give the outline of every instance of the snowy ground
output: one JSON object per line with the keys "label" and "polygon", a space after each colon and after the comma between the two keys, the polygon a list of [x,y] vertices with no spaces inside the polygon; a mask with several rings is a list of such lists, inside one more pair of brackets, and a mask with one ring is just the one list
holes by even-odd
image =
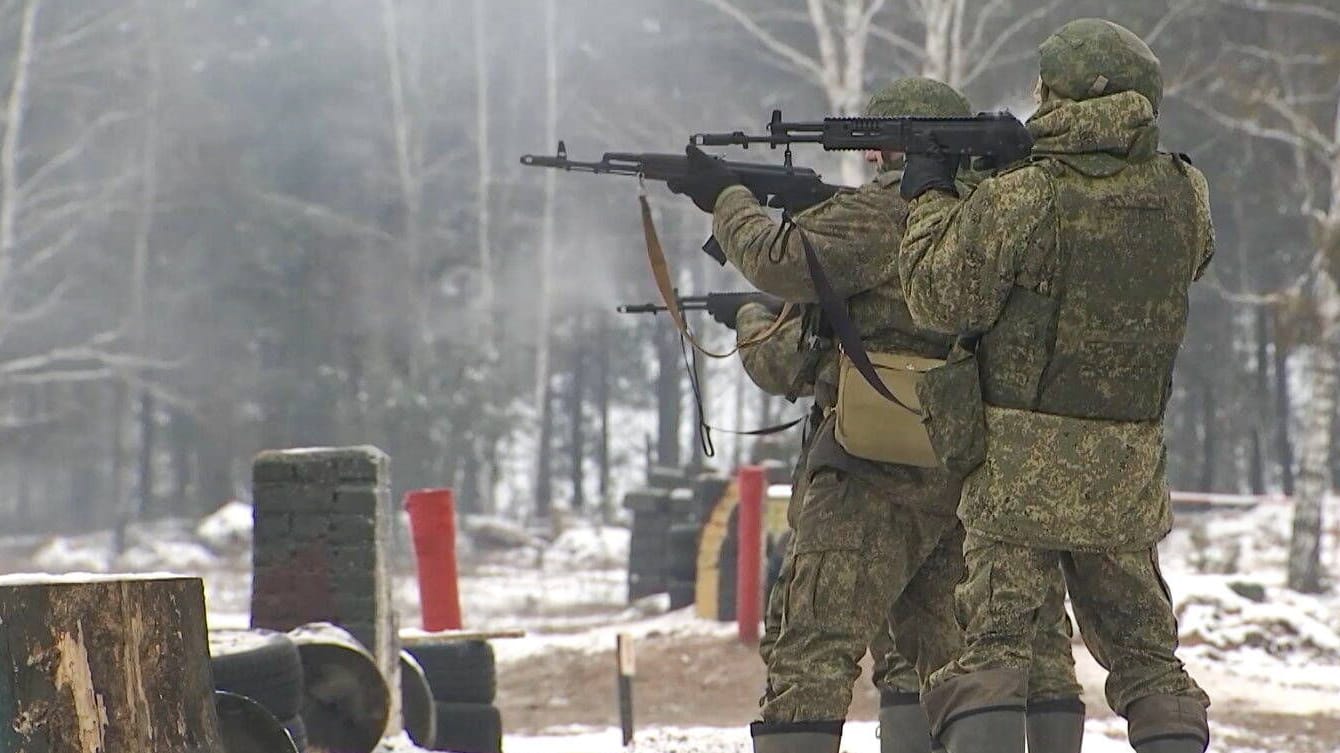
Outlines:
{"label": "snowy ground", "polygon": [[[614,636],[624,631],[638,637],[640,666],[654,667],[658,676],[639,675],[637,693],[651,706],[658,685],[682,686],[689,702],[722,705],[707,677],[719,652],[722,672],[758,672],[757,661],[733,641],[733,626],[696,619],[688,609],[666,614],[664,598],[652,598],[630,608],[624,601],[627,530],[575,526],[551,542],[523,535],[507,542],[507,533],[484,520],[464,550],[462,599],[469,628],[526,628],[528,638],[496,642],[503,693],[518,693],[551,662],[554,685],[530,699],[498,698],[511,731],[505,744],[509,753],[598,753],[623,749],[610,716],[614,698],[581,699],[594,690],[558,686],[583,682],[568,670],[590,664],[601,678],[612,673]],[[1289,515],[1285,505],[1266,504],[1251,512],[1183,516],[1176,531],[1162,546],[1164,569],[1177,603],[1185,661],[1214,699],[1215,752],[1242,753],[1290,749],[1303,752],[1340,751],[1340,597],[1298,595],[1282,588]],[[203,575],[212,628],[245,627],[249,594],[250,509],[234,503],[204,521],[165,521],[131,531],[125,555],[110,556],[111,535],[0,539],[0,572],[56,572],[175,571]],[[752,691],[751,678],[741,686],[715,689],[733,701],[729,709],[716,708],[716,726],[697,726],[660,708],[639,708],[638,751],[748,751],[747,724]],[[1091,714],[1086,752],[1125,751],[1124,726],[1102,703],[1102,672],[1079,644],[1077,658]],[[869,711],[855,714],[844,735],[843,749],[851,753],[879,750]],[[395,592],[403,626],[418,624],[418,589],[408,569],[401,569]],[[389,740],[386,751],[413,750]],[[682,646],[692,655],[672,656]],[[1333,540],[1324,551],[1338,551]]]}

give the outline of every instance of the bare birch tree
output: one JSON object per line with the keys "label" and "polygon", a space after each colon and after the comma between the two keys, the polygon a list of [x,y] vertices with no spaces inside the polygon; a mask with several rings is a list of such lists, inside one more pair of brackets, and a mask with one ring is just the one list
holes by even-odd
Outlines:
{"label": "bare birch tree", "polygon": [[[1321,545],[1326,498],[1334,483],[1329,462],[1333,445],[1332,418],[1337,408],[1337,389],[1340,385],[1340,81],[1325,50],[1326,41],[1340,31],[1340,12],[1310,3],[1268,3],[1247,0],[1227,4],[1270,15],[1281,27],[1271,48],[1237,45],[1231,58],[1251,79],[1209,86],[1207,95],[1187,95],[1185,100],[1224,128],[1281,145],[1293,156],[1299,179],[1294,187],[1299,216],[1312,223],[1315,251],[1299,289],[1309,303],[1315,325],[1306,372],[1310,398],[1301,419],[1294,516],[1288,566],[1288,587],[1311,593],[1322,589]],[[1332,36],[1313,40],[1305,27],[1321,24]]]}

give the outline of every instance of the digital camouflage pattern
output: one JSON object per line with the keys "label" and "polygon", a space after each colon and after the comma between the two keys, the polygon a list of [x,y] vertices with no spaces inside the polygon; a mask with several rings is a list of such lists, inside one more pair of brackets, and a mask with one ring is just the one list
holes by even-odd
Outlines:
{"label": "digital camouflage pattern", "polygon": [[782,595],[783,625],[768,661],[768,691],[760,710],[762,722],[780,723],[845,719],[859,671],[859,661],[882,631],[892,630],[897,652],[915,663],[920,679],[958,654],[962,644],[951,593],[962,577],[961,528],[952,516],[930,514],[892,502],[889,487],[827,468],[816,469],[812,453],[809,464],[810,480],[798,514],[793,542],[791,583]]}
{"label": "digital camouflage pattern", "polygon": [[[785,323],[769,338],[758,342],[758,337],[772,326],[775,317],[766,307],[756,303],[746,303],[739,311],[737,317],[737,343],[757,342],[739,351],[742,363],[751,380],[766,393],[783,397],[795,388],[797,396],[811,396],[814,384],[796,378],[804,366],[802,320],[797,317]],[[878,632],[868,648],[873,661],[872,682],[877,688],[903,692],[919,692],[920,684],[914,665],[897,653],[888,629]],[[760,640],[760,654],[766,666],[782,627],[785,598],[793,570],[791,538],[788,535],[782,566],[775,585],[769,593],[764,616],[764,630]],[[804,497],[805,454],[803,450],[792,479],[792,493],[787,510],[787,525],[794,531],[799,503]],[[818,423],[807,426],[806,436],[813,436]]]}
{"label": "digital camouflage pattern", "polygon": [[772,326],[776,316],[760,303],[747,303],[740,308],[737,315],[737,345],[756,343],[738,350],[742,365],[752,382],[767,394],[785,397],[795,387],[797,397],[813,396],[814,386],[812,381],[804,379],[800,372],[804,366],[802,317],[794,317],[781,325],[774,335],[760,342],[754,342]]}
{"label": "digital camouflage pattern", "polygon": [[1160,104],[1163,87],[1159,60],[1145,42],[1132,32],[1116,23],[1102,19],[1086,18],[1068,23],[1040,44],[1040,78],[1052,96],[1079,101],[1133,90],[1145,97],[1156,112]]}
{"label": "digital camouflage pattern", "polygon": [[[943,358],[952,339],[919,329],[911,321],[897,275],[896,249],[904,226],[907,206],[898,194],[899,173],[883,173],[857,190],[840,194],[795,216],[794,223],[808,236],[837,295],[847,300],[849,313],[867,348],[872,350],[902,352]],[[817,295],[811,282],[800,237],[796,232],[787,233],[746,188],[735,186],[724,191],[717,201],[713,231],[729,259],[757,289],[795,303],[817,303]],[[849,456],[836,441],[830,423],[816,435],[812,452],[825,465],[856,475],[886,481],[896,502],[943,514],[951,514],[958,498],[958,485],[945,471],[872,462]],[[835,354],[822,360],[816,378],[815,401],[823,409],[831,409],[837,402],[837,362]]]}
{"label": "digital camouflage pattern", "polygon": [[[1040,701],[1077,697],[1082,689],[1076,679],[1071,647],[1072,627],[1065,610],[1065,592],[1058,578],[1042,609],[1030,673],[1029,701]],[[768,394],[783,395],[794,386],[795,376],[803,363],[801,319],[797,318],[784,324],[772,337],[740,351],[742,362],[752,381]],[[876,687],[897,692],[918,692],[921,685],[914,665],[896,651],[892,634],[885,630],[878,632],[868,648],[873,661],[872,680]],[[792,551],[789,540],[777,584],[768,596],[760,652],[766,665],[781,628],[786,593],[793,572]],[[737,319],[737,343],[753,341],[772,325],[775,316],[762,305],[750,303],[741,307]],[[793,476],[793,492],[787,511],[788,524],[794,531],[799,500],[803,499],[803,483],[799,477],[804,470],[805,456],[802,452],[799,469]],[[812,393],[812,385],[801,384],[800,395]],[[810,434],[818,427],[810,426]]]}
{"label": "digital camouflage pattern", "polygon": [[[1214,253],[1205,179],[1184,160],[1156,152],[1158,135],[1152,102],[1136,90],[1081,100],[1049,98],[1028,123],[1037,143],[1028,162],[983,181],[966,199],[935,190],[913,201],[899,260],[910,310],[918,323],[945,332],[982,335],[979,363],[985,406],[986,462],[966,480],[959,514],[969,532],[964,554],[969,579],[958,591],[967,645],[963,655],[934,674],[922,698],[936,732],[963,714],[986,708],[1023,708],[1039,612],[1061,566],[1084,642],[1109,673],[1106,697],[1114,710],[1128,718],[1133,743],[1164,735],[1191,734],[1208,741],[1204,710],[1209,700],[1176,658],[1177,630],[1168,590],[1158,571],[1156,543],[1170,528],[1161,419],[1171,358],[1165,348],[1184,328],[1187,290]],[[1132,409],[1149,420],[1103,416]],[[1065,372],[1081,362],[1088,375]],[[1130,277],[1149,290],[1124,287]],[[1123,396],[1137,407],[1115,405]]]}
{"label": "digital camouflage pattern", "polygon": [[[1210,701],[1176,657],[1177,627],[1167,587],[1161,575],[1155,549],[1090,553],[1047,550],[1009,544],[969,532],[963,547],[969,578],[959,590],[960,610],[968,616],[965,654],[932,676],[933,689],[925,698],[933,723],[946,717],[946,703],[956,681],[960,685],[1004,671],[1023,678],[1033,660],[1035,632],[1045,627],[1036,616],[1065,580],[1080,630],[1092,655],[1109,673],[1105,687],[1107,702],[1115,712],[1130,719],[1132,726],[1174,733],[1170,726],[1188,723],[1186,719],[1140,719],[1130,713],[1133,702],[1150,696],[1173,696],[1194,700],[1204,736],[1204,709]],[[977,707],[1018,702],[1023,688],[997,682],[984,682],[974,700]]]}
{"label": "digital camouflage pattern", "polygon": [[[1048,101],[1028,123],[1038,143],[1029,163],[982,182],[966,200],[935,191],[916,199],[900,256],[910,311],[919,323],[945,332],[985,333],[979,353],[986,405],[987,461],[966,479],[960,515],[968,527],[1004,541],[1056,549],[1087,550],[1144,549],[1170,530],[1161,416],[1171,358],[1184,326],[1187,286],[1198,277],[1214,251],[1205,178],[1177,157],[1156,153],[1157,131],[1150,102],[1138,93],[1130,92],[1080,102]],[[1067,327],[1079,330],[1077,359],[1102,367],[1091,398],[1100,408],[1121,390],[1130,398],[1133,384],[1145,386],[1140,402],[1158,407],[1150,421],[1108,420],[1043,413],[1025,403],[1053,398],[1039,388],[1057,342],[1065,343]],[[1095,233],[1119,225],[1132,231],[1121,253],[1141,255],[1131,274],[1110,276],[1110,288],[1089,280],[1067,305],[1064,255],[1083,256],[1086,229]],[[1058,183],[1066,184],[1060,196],[1082,193],[1085,184],[1100,186],[1104,202],[1077,216],[1058,204]],[[1131,275],[1166,286],[1163,301],[1122,286]],[[1147,349],[1116,347],[1132,332],[1154,340]],[[1063,397],[1071,403],[1084,400],[1083,380],[1076,377]],[[1059,326],[1055,317],[1064,304],[1068,309]],[[1162,331],[1149,331],[1150,319],[1160,322]],[[1104,243],[1116,244],[1120,238],[1101,236]],[[1139,306],[1122,303],[1133,296]]]}
{"label": "digital camouflage pattern", "polygon": [[953,88],[937,80],[924,77],[906,77],[897,80],[873,94],[864,112],[867,116],[880,117],[895,117],[913,114],[924,117],[965,117],[973,114],[971,106],[967,99]]}
{"label": "digital camouflage pattern", "polygon": [[[831,414],[820,426],[806,454],[808,485],[798,511],[788,571],[790,586],[781,593],[784,624],[769,652],[768,688],[760,713],[764,723],[845,719],[860,657],[889,620],[899,653],[913,661],[923,682],[931,671],[958,654],[961,645],[951,591],[964,574],[958,548],[962,530],[953,514],[959,498],[959,484],[944,471],[877,463],[851,457],[836,442]],[[899,173],[886,171],[858,190],[841,194],[793,218],[811,241],[838,295],[847,299],[849,313],[867,348],[943,358],[953,341],[913,325],[897,274],[896,252],[908,209],[898,193]],[[799,237],[778,225],[747,190],[733,186],[719,196],[714,212],[714,233],[728,257],[758,289],[790,301],[813,304],[817,300]],[[818,371],[814,393],[821,409],[836,404],[836,358],[828,358]],[[766,379],[778,387],[793,370],[773,368]],[[1073,665],[1067,675],[1040,686],[1062,687],[1073,680]],[[1065,655],[1049,666],[1064,667],[1070,650],[1066,642]]]}

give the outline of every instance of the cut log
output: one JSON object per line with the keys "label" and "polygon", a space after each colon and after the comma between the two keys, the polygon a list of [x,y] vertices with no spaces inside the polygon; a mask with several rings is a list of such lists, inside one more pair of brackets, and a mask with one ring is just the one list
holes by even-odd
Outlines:
{"label": "cut log", "polygon": [[202,580],[170,576],[22,576],[0,577],[0,719],[0,750],[30,753],[224,753],[214,703],[207,642]]}

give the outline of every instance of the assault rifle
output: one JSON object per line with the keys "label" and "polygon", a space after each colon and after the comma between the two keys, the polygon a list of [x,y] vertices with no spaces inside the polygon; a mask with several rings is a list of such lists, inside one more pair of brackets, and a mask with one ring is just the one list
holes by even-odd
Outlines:
{"label": "assault rifle", "polygon": [[[791,212],[796,212],[814,205],[836,194],[842,187],[824,183],[818,173],[808,168],[785,165],[727,161],[715,156],[764,204]],[[565,143],[560,140],[555,156],[524,155],[519,159],[523,165],[597,174],[636,176],[644,180],[665,181],[684,177],[688,172],[688,158],[683,154],[608,152],[596,163],[568,159]],[[703,250],[724,266],[728,260],[713,236],[703,244]]]}
{"label": "assault rifle", "polygon": [[[758,292],[725,292],[694,296],[676,296],[680,311],[709,311],[718,306],[724,308],[737,309],[758,296]],[[617,312],[625,314],[655,314],[669,311],[667,305],[656,303],[646,303],[644,304],[624,304],[617,307]]]}
{"label": "assault rifle", "polygon": [[826,150],[874,150],[922,154],[941,152],[951,155],[981,158],[991,166],[1000,167],[1028,156],[1033,144],[1033,138],[1024,125],[1010,112],[983,113],[965,117],[828,117],[820,121],[798,122],[784,121],[780,110],[774,110],[765,135],[751,135],[742,131],[695,134],[690,141],[701,146],[719,146],[764,144],[772,148],[784,145],[787,149],[786,163],[790,162],[790,145],[795,144],[819,144]]}

